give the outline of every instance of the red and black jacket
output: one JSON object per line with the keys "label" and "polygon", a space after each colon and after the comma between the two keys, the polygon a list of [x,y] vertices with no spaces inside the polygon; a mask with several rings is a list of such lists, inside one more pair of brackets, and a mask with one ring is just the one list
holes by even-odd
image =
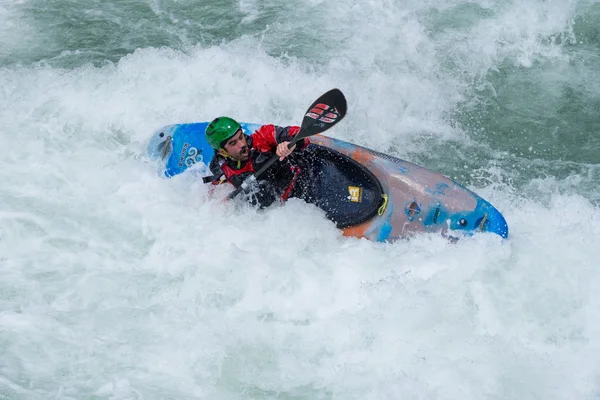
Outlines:
{"label": "red and black jacket", "polygon": [[[210,164],[210,171],[217,177],[225,176],[226,181],[238,188],[249,175],[260,169],[262,165],[275,155],[276,146],[283,142],[290,141],[301,129],[297,126],[281,127],[273,125],[263,125],[250,136],[246,136],[250,150],[250,156],[248,160],[241,162],[222,155],[216,152]],[[274,164],[260,179],[267,182],[285,199],[289,193],[299,172],[289,155],[283,162]],[[306,138],[297,142],[296,151],[304,149],[309,144]]]}

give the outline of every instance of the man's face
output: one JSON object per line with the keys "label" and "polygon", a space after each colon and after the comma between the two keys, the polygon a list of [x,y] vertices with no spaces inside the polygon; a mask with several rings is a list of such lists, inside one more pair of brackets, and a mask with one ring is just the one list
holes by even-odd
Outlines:
{"label": "man's face", "polygon": [[250,153],[247,142],[246,137],[241,129],[239,129],[225,144],[223,147],[232,158],[239,161],[244,161],[248,159]]}

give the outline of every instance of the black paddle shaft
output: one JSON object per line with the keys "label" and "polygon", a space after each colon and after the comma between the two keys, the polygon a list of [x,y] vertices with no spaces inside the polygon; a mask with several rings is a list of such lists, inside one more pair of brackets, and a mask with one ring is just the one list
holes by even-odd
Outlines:
{"label": "black paddle shaft", "polygon": [[[332,89],[315,100],[307,110],[304,116],[299,132],[292,139],[288,145],[289,150],[300,140],[323,132],[335,125],[346,115],[347,109],[347,104],[344,94],[338,89]],[[280,158],[276,154],[256,172],[252,175],[245,179],[241,186],[230,194],[227,198],[232,199],[242,190],[246,188],[269,168],[274,163]]]}

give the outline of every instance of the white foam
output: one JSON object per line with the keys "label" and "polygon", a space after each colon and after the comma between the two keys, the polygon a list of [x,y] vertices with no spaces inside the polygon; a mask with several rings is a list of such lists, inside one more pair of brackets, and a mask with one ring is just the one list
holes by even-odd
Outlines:
{"label": "white foam", "polygon": [[[228,399],[277,397],[366,399],[425,398],[519,398],[593,398],[597,390],[600,326],[595,315],[600,304],[597,266],[600,210],[582,196],[553,190],[553,182],[536,182],[548,192],[542,197],[520,195],[500,183],[476,190],[505,213],[511,237],[506,242],[494,235],[479,235],[452,245],[437,235],[425,235],[390,245],[343,237],[318,209],[295,200],[266,212],[224,205],[209,197],[206,187],[189,175],[162,181],[144,158],[146,140],[155,129],[172,123],[208,120],[224,113],[245,121],[287,124],[300,121],[305,107],[323,91],[337,85],[349,96],[349,116],[330,133],[382,150],[406,133],[422,130],[461,137],[442,117],[459,101],[464,82],[440,73],[437,49],[414,17],[421,6],[391,12],[389,20],[381,16],[394,4],[364,1],[349,10],[360,23],[391,23],[382,33],[354,38],[340,58],[327,61],[327,69],[305,59],[270,57],[257,39],[248,37],[220,46],[190,49],[188,54],[166,49],[140,49],[114,65],[66,70],[36,67],[0,69],[0,326],[0,393],[11,398],[205,398]],[[515,11],[507,11],[495,19],[499,32],[527,22]],[[562,24],[551,11],[525,35],[551,32]],[[465,49],[482,39],[473,54],[505,36],[491,32],[487,38],[468,40]],[[473,76],[498,61],[490,59],[467,69]],[[519,3],[514,10],[551,7],[541,3]],[[414,75],[413,64],[421,65],[422,75]]]}

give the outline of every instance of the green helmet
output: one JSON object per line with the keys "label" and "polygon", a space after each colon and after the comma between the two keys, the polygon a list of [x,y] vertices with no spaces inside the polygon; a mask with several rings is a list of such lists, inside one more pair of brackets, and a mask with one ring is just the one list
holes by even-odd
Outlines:
{"label": "green helmet", "polygon": [[242,127],[239,123],[233,119],[228,117],[218,117],[211,122],[207,127],[205,131],[205,137],[207,141],[213,149],[218,150],[223,147],[226,141],[233,136]]}

